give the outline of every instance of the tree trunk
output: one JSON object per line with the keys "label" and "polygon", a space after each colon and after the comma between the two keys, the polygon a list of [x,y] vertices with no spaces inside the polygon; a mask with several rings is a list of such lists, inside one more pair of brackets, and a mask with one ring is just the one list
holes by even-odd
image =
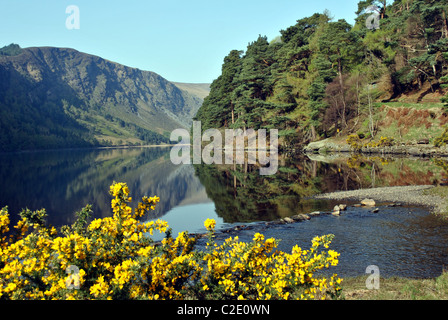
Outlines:
{"label": "tree trunk", "polygon": [[386,10],[387,6],[387,0],[384,0],[382,1],[383,7],[381,11],[381,19],[384,19],[385,17]]}
{"label": "tree trunk", "polygon": [[234,181],[233,180],[234,184],[233,186],[234,188],[234,197],[236,200],[237,194],[237,185],[236,168],[236,162],[234,161],[233,169],[234,171],[233,175]]}
{"label": "tree trunk", "polygon": [[371,134],[372,139],[375,137],[373,116],[372,103],[372,99],[370,89],[370,82],[368,85],[368,98],[369,116],[369,130]]}
{"label": "tree trunk", "polygon": [[316,140],[316,131],[314,125],[311,125],[311,138],[313,142]]}
{"label": "tree trunk", "polygon": [[448,38],[448,26],[447,15],[445,11],[446,10],[442,10],[442,16],[443,24],[442,37],[447,38]]}
{"label": "tree trunk", "polygon": [[357,113],[358,121],[359,121],[361,105],[360,92],[360,87],[359,80],[360,82],[360,77],[359,72],[356,77],[356,86],[357,104]]}
{"label": "tree trunk", "polygon": [[317,161],[312,161],[312,177],[315,178],[317,177]]}
{"label": "tree trunk", "polygon": [[[340,88],[342,103],[343,108],[342,113],[342,118],[341,120],[344,127],[345,129],[346,125],[346,118],[345,114],[346,112],[346,108],[345,93],[343,80],[342,71],[342,62],[340,56],[338,59],[338,68],[339,76]],[[339,48],[338,50],[338,54],[340,55]]]}

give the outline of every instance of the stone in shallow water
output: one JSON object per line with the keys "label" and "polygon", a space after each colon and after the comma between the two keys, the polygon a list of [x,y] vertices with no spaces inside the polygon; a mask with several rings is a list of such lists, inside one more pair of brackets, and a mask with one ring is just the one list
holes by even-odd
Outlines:
{"label": "stone in shallow water", "polygon": [[365,206],[372,207],[376,205],[376,202],[372,199],[365,199],[361,201],[361,205]]}
{"label": "stone in shallow water", "polygon": [[341,211],[339,206],[337,205],[336,205],[333,210],[333,215],[335,213],[339,214],[340,212]]}
{"label": "stone in shallow water", "polygon": [[282,219],[284,222],[289,223],[294,223],[295,222],[292,218],[286,217]]}
{"label": "stone in shallow water", "polygon": [[293,216],[290,218],[296,221],[302,221],[309,220],[311,219],[309,215],[303,214],[300,214]]}

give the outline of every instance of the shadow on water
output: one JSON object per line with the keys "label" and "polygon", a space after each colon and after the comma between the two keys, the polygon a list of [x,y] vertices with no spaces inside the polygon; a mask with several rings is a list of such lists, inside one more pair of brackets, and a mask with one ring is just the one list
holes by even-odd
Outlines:
{"label": "shadow on water", "polygon": [[320,193],[388,186],[441,184],[447,178],[445,162],[439,160],[366,158],[358,157],[334,158],[315,155],[309,157],[299,154],[282,155],[279,160],[279,170],[274,176],[260,176],[258,167],[249,165],[173,165],[169,158],[170,148],[130,148],[132,149],[73,150],[9,154],[0,154],[0,206],[8,206],[13,220],[17,218],[17,212],[26,207],[32,210],[44,208],[48,211],[48,223],[58,226],[74,223],[74,213],[87,204],[92,204],[95,218],[110,216],[110,196],[108,190],[113,181],[126,182],[130,187],[135,204],[143,196],[157,195],[162,199],[154,213],[146,219],[162,218],[168,221],[176,236],[179,231],[204,232],[203,221],[208,218],[217,219],[217,228],[228,228],[243,224],[253,224],[258,227],[240,233],[240,238],[250,240],[255,231],[282,240],[280,249],[289,251],[295,243],[305,248],[310,246],[313,236],[333,233],[336,237],[331,248],[342,253],[340,265],[334,270],[345,276],[364,274],[367,265],[378,265],[385,276],[392,275],[415,277],[432,277],[441,273],[443,266],[447,265],[448,239],[447,225],[439,221],[424,208],[380,208],[380,215],[352,207],[338,219],[330,215],[322,215],[303,223],[265,228],[263,223],[298,214],[316,211],[330,211],[336,203],[323,200],[312,200],[312,196]]}

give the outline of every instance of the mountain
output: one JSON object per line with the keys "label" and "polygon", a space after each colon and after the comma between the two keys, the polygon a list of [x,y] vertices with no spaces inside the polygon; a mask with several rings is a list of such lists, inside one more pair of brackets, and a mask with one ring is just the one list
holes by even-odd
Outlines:
{"label": "mountain", "polygon": [[185,83],[173,82],[176,86],[182,90],[184,90],[202,99],[204,99],[209,95],[210,91],[210,84],[206,83]]}
{"label": "mountain", "polygon": [[190,128],[193,118],[202,103],[205,92],[201,92],[202,96],[198,96],[189,92],[181,86],[177,86],[155,73],[125,66],[69,48],[35,47],[22,49],[16,45],[11,45],[0,50],[0,151],[120,145],[131,145],[168,143],[170,131],[179,128]]}

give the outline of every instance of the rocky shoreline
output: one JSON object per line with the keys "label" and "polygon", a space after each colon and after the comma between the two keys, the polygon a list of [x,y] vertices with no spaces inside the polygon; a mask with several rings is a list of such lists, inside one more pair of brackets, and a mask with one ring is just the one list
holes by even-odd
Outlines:
{"label": "rocky shoreline", "polygon": [[424,194],[426,193],[424,191],[435,187],[430,185],[428,186],[408,186],[386,187],[337,192],[319,195],[312,198],[316,199],[339,200],[354,200],[371,199],[381,203],[403,204],[423,206],[427,207],[434,213],[443,213],[447,206],[447,200],[435,195]]}
{"label": "rocky shoreline", "polygon": [[[306,214],[300,214],[290,217],[285,217],[274,221],[253,223],[217,230],[217,234],[224,235],[232,235],[242,231],[254,229],[261,226],[266,227],[282,224],[292,224],[307,221],[315,217],[322,215],[333,215],[337,216],[347,209],[345,202],[359,202],[350,206],[362,206],[371,208],[372,212],[378,212],[381,206],[387,206],[392,207],[397,206],[410,205],[423,206],[428,208],[433,213],[437,214],[446,213],[445,211],[448,206],[448,200],[436,195],[425,194],[425,191],[435,187],[431,185],[422,186],[407,186],[385,187],[335,192],[313,196],[312,199],[331,200],[337,200],[340,204],[334,207],[333,211],[323,212],[314,212]],[[203,238],[207,234],[194,234],[198,238]]]}
{"label": "rocky shoreline", "polygon": [[[416,141],[406,145],[398,145],[387,147],[364,147],[358,152],[362,154],[373,155],[371,154],[380,155],[390,155],[388,156],[398,155],[418,157],[448,157],[448,146],[439,147],[429,144],[420,144]],[[307,154],[343,153],[352,153],[353,151],[349,145],[344,143],[339,144],[329,139],[311,143],[305,147],[304,146],[303,152]]]}

